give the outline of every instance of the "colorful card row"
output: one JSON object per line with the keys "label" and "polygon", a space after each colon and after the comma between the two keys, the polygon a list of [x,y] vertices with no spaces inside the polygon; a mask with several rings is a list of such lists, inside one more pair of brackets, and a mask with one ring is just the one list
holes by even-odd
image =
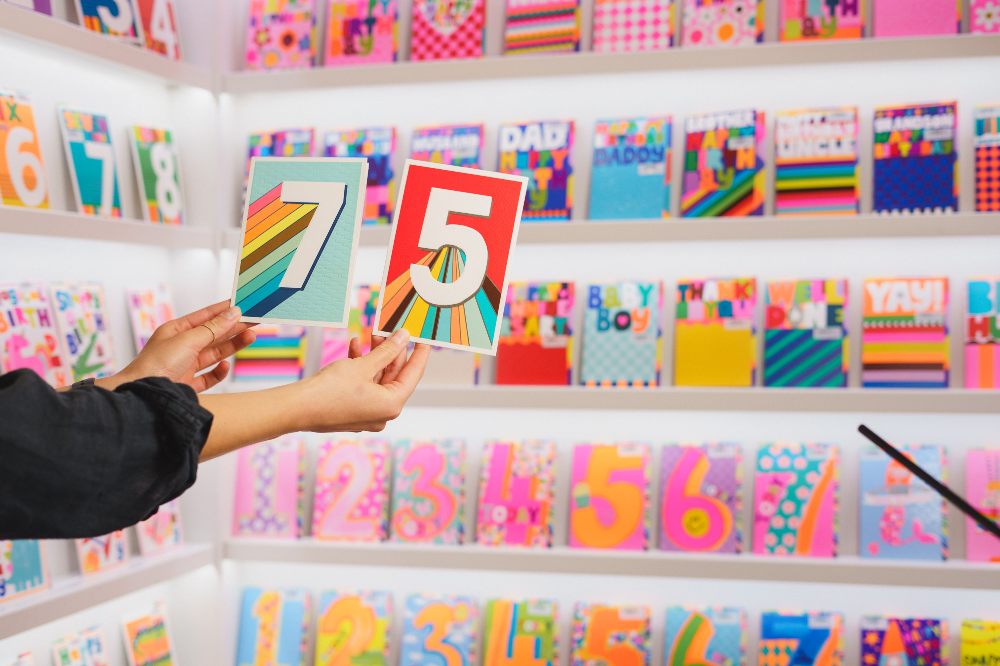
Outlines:
{"label": "colorful card row", "polygon": [[[838,447],[824,444],[774,443],[757,450],[752,488],[743,489],[741,448],[736,444],[671,445],[660,448],[659,495],[653,496],[654,448],[646,443],[577,445],[573,450],[570,472],[568,547],[641,551],[656,548],[666,551],[738,554],[744,550],[744,492],[748,492],[752,514],[751,553],[770,556],[834,557],[838,555],[840,458]],[[257,445],[239,452],[232,532],[237,537],[295,539],[310,534],[314,539],[345,542],[396,542],[458,545],[464,543],[466,475],[475,473],[461,440],[402,440],[394,447],[383,439],[325,441],[318,454],[311,515],[308,511],[304,472],[307,455],[303,440],[293,437]],[[554,546],[556,463],[556,444],[550,440],[487,442],[481,458],[475,541],[482,545],[548,548]],[[941,561],[949,556],[945,502],[925,484],[872,446],[861,453],[858,527],[861,558]],[[970,451],[966,459],[966,493],[969,501],[992,517],[1000,519],[1000,449]],[[1000,562],[1000,543],[969,520],[966,526],[967,560]],[[945,478],[946,464],[943,447],[923,445],[904,448],[915,461],[937,478]]]}

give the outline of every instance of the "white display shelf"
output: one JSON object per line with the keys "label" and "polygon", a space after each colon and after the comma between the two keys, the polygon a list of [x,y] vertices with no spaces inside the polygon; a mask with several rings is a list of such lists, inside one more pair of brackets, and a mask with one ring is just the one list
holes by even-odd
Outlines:
{"label": "white display shelf", "polygon": [[421,546],[388,543],[366,544],[337,544],[312,540],[282,541],[255,539],[231,539],[224,545],[224,558],[243,561],[460,570],[519,572],[736,580],[981,589],[1000,589],[1000,566],[959,561],[943,562],[871,561],[853,557],[822,559],[668,553],[579,550],[562,547],[535,550],[476,546]]}
{"label": "white display shelf", "polygon": [[0,640],[131,593],[175,578],[215,563],[215,551],[213,546],[205,544],[188,544],[159,555],[135,558],[120,568],[86,576],[76,575],[55,580],[50,589],[10,602],[0,604]]}
{"label": "white display shelf", "polygon": [[957,35],[944,37],[848,40],[841,41],[790,43],[769,43],[737,48],[693,49],[676,48],[657,52],[618,54],[584,53],[489,57],[481,59],[399,63],[346,67],[318,68],[273,72],[235,72],[225,75],[222,82],[223,91],[237,94],[337,87],[416,84],[436,82],[610,74],[675,70],[694,70],[822,64],[986,57],[1000,56],[1000,37],[987,35]]}
{"label": "white display shelf", "polygon": [[107,63],[152,77],[172,85],[183,85],[209,89],[214,89],[214,76],[208,69],[181,61],[175,61],[136,45],[125,43],[85,29],[75,24],[0,1],[0,32],[16,35],[41,42],[50,47],[68,51],[75,55],[98,59]]}
{"label": "white display shelf", "polygon": [[216,247],[217,235],[212,229],[190,226],[161,225],[135,220],[92,217],[73,212],[0,206],[0,234],[15,234],[151,245],[172,249],[199,248],[212,249]]}

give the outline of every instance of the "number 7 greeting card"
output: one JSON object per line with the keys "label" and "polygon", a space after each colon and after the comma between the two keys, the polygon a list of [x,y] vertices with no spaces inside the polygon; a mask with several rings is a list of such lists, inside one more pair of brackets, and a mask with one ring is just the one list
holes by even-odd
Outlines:
{"label": "number 7 greeting card", "polygon": [[361,158],[269,158],[254,158],[251,165],[242,236],[233,288],[232,304],[241,307],[244,322],[346,326],[350,307],[349,296],[352,284],[353,263],[359,236],[368,164]]}
{"label": "number 7 greeting card", "polygon": [[83,215],[122,218],[122,209],[115,156],[110,133],[108,118],[102,115],[61,107],[59,114],[70,174],[78,210]]}
{"label": "number 7 greeting card", "polygon": [[28,99],[16,93],[0,91],[0,201],[4,205],[17,205],[36,208],[48,208],[48,188],[33,109]]}
{"label": "number 7 greeting card", "polygon": [[406,162],[395,222],[392,231],[376,321],[375,334],[389,334],[402,328],[410,332],[412,339],[443,347],[496,355],[501,325],[501,308],[506,298],[508,266],[515,246],[527,184],[524,177],[410,160]]}

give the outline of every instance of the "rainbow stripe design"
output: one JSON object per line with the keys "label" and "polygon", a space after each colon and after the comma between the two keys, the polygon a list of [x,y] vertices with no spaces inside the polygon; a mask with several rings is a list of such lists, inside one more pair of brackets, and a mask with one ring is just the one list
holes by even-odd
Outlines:
{"label": "rainbow stripe design", "polygon": [[579,50],[580,34],[580,21],[579,0],[507,0],[507,8],[504,50],[506,54],[540,53],[545,52],[571,52]]}
{"label": "rainbow stripe design", "polygon": [[742,110],[731,112],[689,116],[685,121],[686,140],[682,182],[681,216],[686,217],[703,217],[763,215],[766,184],[763,155],[763,144],[765,132],[765,113],[754,110]]}
{"label": "rainbow stripe design", "polygon": [[966,320],[965,371],[965,387],[971,389],[1000,389],[1000,278],[971,280],[968,284],[968,307]]}
{"label": "rainbow stripe design", "polygon": [[857,110],[854,106],[822,109],[807,109],[778,113],[776,123],[775,189],[775,214],[780,215],[855,215],[858,211],[858,158],[857,141],[858,131]]}
{"label": "rainbow stripe design", "polygon": [[254,343],[236,354],[233,374],[236,381],[265,381],[270,382],[293,381],[303,378],[307,347],[304,326],[269,326],[261,325],[255,328],[257,338]]}

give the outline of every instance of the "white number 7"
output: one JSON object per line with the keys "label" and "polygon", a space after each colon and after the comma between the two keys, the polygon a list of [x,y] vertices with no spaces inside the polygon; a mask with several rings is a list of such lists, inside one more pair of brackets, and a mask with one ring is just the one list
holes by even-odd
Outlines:
{"label": "white number 7", "polygon": [[102,216],[110,216],[114,195],[115,180],[114,175],[114,157],[112,145],[108,143],[98,143],[87,141],[83,144],[85,153],[88,158],[101,161],[101,190],[98,214]]}
{"label": "white number 7", "polygon": [[447,223],[449,214],[453,212],[487,218],[490,214],[493,199],[489,196],[439,188],[431,188],[427,207],[417,246],[422,250],[435,251],[445,246],[451,246],[465,253],[465,266],[458,279],[448,283],[437,281],[426,265],[412,264],[410,268],[411,282],[418,295],[429,304],[441,307],[449,307],[463,303],[476,294],[485,279],[489,253],[485,238],[477,231],[469,227]]}
{"label": "white number 7", "polygon": [[280,199],[283,203],[300,204],[317,204],[312,221],[307,228],[301,242],[284,274],[279,286],[281,288],[302,289],[311,273],[319,255],[343,210],[346,198],[347,184],[342,182],[311,182],[289,181],[283,183]]}

